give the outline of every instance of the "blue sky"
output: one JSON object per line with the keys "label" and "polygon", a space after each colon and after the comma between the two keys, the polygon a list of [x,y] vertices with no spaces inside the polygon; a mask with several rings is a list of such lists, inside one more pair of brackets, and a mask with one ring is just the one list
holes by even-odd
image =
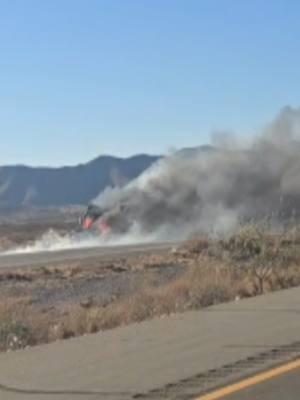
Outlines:
{"label": "blue sky", "polygon": [[217,0],[55,0],[48,1],[31,0],[0,0],[0,127],[1,153],[0,164],[62,165],[84,162],[100,154],[111,154],[126,156],[139,152],[164,153],[173,148],[197,145],[209,142],[211,132],[217,130],[233,130],[242,135],[249,135],[271,120],[281,107],[286,105],[299,106],[300,90],[300,3],[296,0],[269,1]]}

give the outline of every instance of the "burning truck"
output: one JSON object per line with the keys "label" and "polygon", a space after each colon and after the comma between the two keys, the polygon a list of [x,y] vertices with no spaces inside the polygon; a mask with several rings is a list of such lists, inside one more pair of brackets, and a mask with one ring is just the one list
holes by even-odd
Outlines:
{"label": "burning truck", "polygon": [[123,233],[127,231],[130,227],[130,221],[128,216],[126,212],[126,207],[122,205],[117,206],[111,209],[104,209],[97,205],[90,203],[81,221],[81,225],[84,230],[94,230],[106,235],[112,233]]}

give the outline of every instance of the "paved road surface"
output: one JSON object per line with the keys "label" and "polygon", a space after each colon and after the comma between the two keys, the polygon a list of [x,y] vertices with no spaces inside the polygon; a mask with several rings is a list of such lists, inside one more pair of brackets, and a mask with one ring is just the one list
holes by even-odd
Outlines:
{"label": "paved road surface", "polygon": [[[48,400],[131,399],[135,393],[145,393],[144,399],[158,400],[164,398],[172,399],[176,395],[181,393],[176,384],[211,369],[217,369],[226,364],[231,364],[250,356],[299,341],[300,337],[300,287],[247,300],[216,306],[202,311],[185,313],[116,329],[97,334],[50,344],[12,353],[0,354],[0,400]],[[282,378],[281,390],[289,394],[300,387],[292,387],[290,380],[295,381],[294,374]],[[276,382],[268,384],[270,398],[277,399]],[[149,394],[152,389],[161,389],[159,395]],[[169,383],[175,383],[174,390],[170,385],[168,391],[163,392]],[[193,389],[193,393],[198,390],[196,379]]]}
{"label": "paved road surface", "polygon": [[234,394],[226,396],[222,399],[227,400],[299,400],[300,396],[300,369],[297,369],[292,372],[287,373],[280,376],[275,379],[271,379],[265,382],[240,391]]}
{"label": "paved road surface", "polygon": [[34,253],[25,253],[0,255],[0,268],[13,267],[19,267],[34,266],[67,261],[75,261],[84,260],[90,258],[110,258],[137,254],[155,251],[167,251],[177,244],[173,242],[167,243],[151,243],[130,245],[99,247],[70,249],[55,251],[46,251]]}

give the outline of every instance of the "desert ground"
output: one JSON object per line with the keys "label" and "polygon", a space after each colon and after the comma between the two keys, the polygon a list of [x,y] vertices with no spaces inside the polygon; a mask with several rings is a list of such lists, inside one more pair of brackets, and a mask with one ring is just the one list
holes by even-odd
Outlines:
{"label": "desert ground", "polygon": [[[0,268],[0,351],[7,351],[95,332],[149,319],[158,316],[164,318],[171,314],[205,307],[215,304],[258,295],[263,293],[300,285],[300,231],[297,226],[274,233],[264,227],[256,225],[246,225],[229,237],[221,239],[212,239],[200,235],[161,251],[149,251],[137,254],[118,255],[103,258],[94,256],[83,260],[56,262],[16,268]],[[1,221],[0,228],[2,251],[32,243],[50,228],[62,234],[78,229],[78,215],[75,213],[67,218],[45,218],[39,221]]]}

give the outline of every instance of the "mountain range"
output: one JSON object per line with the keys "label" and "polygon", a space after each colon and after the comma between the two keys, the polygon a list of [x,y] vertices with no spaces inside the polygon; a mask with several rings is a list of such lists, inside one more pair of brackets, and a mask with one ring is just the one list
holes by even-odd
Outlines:
{"label": "mountain range", "polygon": [[141,154],[126,158],[121,158],[110,156],[101,156],[89,162],[75,166],[71,166],[55,168],[45,167],[30,167],[21,165],[0,167],[0,208],[47,207],[58,207],[74,205],[85,205],[99,194],[102,190],[108,186],[122,185],[138,176],[154,162],[158,160],[161,156],[156,156]]}

